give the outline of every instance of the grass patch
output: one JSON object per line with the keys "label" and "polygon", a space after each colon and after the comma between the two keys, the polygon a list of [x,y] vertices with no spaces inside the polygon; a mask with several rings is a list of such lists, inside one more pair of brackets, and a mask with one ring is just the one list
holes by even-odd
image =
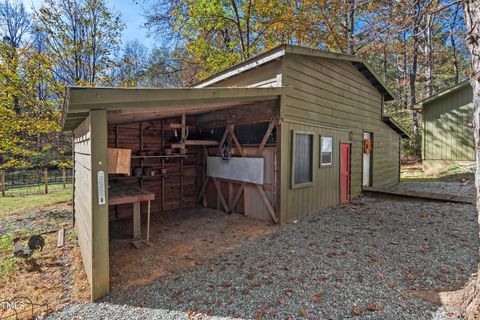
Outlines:
{"label": "grass patch", "polygon": [[468,180],[474,181],[474,174],[470,168],[457,165],[451,166],[445,169],[438,170],[438,171],[428,175],[426,175],[423,171],[421,163],[414,163],[414,164],[401,165],[401,181],[406,181],[439,182],[462,182]]}
{"label": "grass patch", "polygon": [[22,190],[19,189],[5,197],[0,197],[0,219],[4,218],[5,216],[39,208],[51,205],[60,202],[67,202],[71,200],[72,196],[72,189],[71,185],[64,189],[60,184],[59,188],[52,188],[48,194],[38,194],[22,195]]}

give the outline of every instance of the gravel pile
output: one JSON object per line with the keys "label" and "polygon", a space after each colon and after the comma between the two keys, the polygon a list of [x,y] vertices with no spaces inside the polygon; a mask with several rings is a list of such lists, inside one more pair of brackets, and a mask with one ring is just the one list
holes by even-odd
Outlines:
{"label": "gravel pile", "polygon": [[452,194],[466,196],[475,196],[475,186],[474,181],[468,181],[467,183],[455,182],[403,182],[398,185],[398,188],[411,190],[415,191],[426,192],[439,193]]}
{"label": "gravel pile", "polygon": [[97,319],[101,318],[116,319],[183,319],[190,310],[220,317],[258,319],[266,318],[285,319],[459,319],[456,315],[413,295],[410,290],[430,290],[459,288],[475,270],[477,261],[478,231],[474,206],[466,204],[379,199],[362,197],[347,205],[330,208],[279,229],[270,235],[250,241],[228,253],[219,256],[193,269],[126,292],[114,292],[98,304],[71,305],[60,312],[50,316],[51,319]]}

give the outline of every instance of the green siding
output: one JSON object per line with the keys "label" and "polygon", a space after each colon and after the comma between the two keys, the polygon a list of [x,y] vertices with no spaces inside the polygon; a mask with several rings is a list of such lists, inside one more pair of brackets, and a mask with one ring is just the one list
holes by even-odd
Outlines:
{"label": "green siding", "polygon": [[[75,182],[74,209],[76,220],[75,225],[77,232],[83,263],[91,289],[91,299],[96,300],[109,292],[109,251],[108,228],[108,191],[107,156],[107,123],[105,110],[93,110],[80,126],[74,132],[74,152]],[[104,171],[104,181],[106,193],[106,204],[98,205],[98,188],[97,173],[100,169]]]}
{"label": "green siding", "polygon": [[470,86],[465,86],[424,105],[423,110],[424,131],[423,144],[423,156],[424,160],[475,161],[473,132],[471,126],[473,115],[472,90]]}
{"label": "green siding", "polygon": [[[293,190],[290,185],[291,177],[291,129],[310,131],[316,126],[322,126],[350,130],[348,136],[341,136],[343,140],[351,142],[351,193],[356,196],[362,192],[363,131],[373,132],[374,136],[373,167],[373,186],[385,186],[397,184],[399,180],[399,135],[382,121],[382,96],[350,62],[298,55],[287,54],[283,59],[282,78],[282,85],[294,87],[293,93],[283,98],[281,103],[282,133],[282,151],[281,200],[282,222],[287,222],[316,211],[321,208],[339,203],[339,190],[338,153],[330,176],[317,176],[313,186]],[[339,136],[337,132],[336,139],[337,153]]]}
{"label": "green siding", "polygon": [[[305,124],[292,122],[285,120],[282,124],[281,135],[282,146],[281,153],[282,162],[281,193],[281,208],[288,208],[288,210],[281,210],[281,223],[290,222],[301,217],[318,211],[319,209],[339,203],[340,191],[339,152],[340,146],[340,142],[350,142],[350,131],[322,127],[310,124]],[[293,131],[313,133],[313,181],[311,185],[292,188],[292,163],[293,154],[292,150],[293,142]],[[330,166],[320,167],[320,136],[333,136],[333,165]]]}
{"label": "green siding", "polygon": [[[278,61],[232,76],[226,80],[213,84],[213,86],[289,86],[294,88],[292,94],[282,96],[280,104],[281,122],[281,178],[280,207],[281,223],[286,223],[317,211],[322,208],[339,203],[339,168],[338,155],[340,142],[351,142],[351,191],[354,196],[362,192],[363,131],[368,131],[374,133],[373,172],[373,186],[394,185],[399,182],[399,156],[400,136],[382,121],[382,97],[378,90],[353,66],[351,62],[296,54],[287,54]],[[315,134],[314,151],[314,180],[312,185],[298,188],[292,188],[292,130],[311,132]],[[334,139],[334,166],[319,169],[319,134],[331,135]]]}

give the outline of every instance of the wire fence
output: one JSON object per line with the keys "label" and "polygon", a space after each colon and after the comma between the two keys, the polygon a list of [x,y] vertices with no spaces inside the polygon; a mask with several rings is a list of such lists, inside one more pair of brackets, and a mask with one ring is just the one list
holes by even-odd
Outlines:
{"label": "wire fence", "polygon": [[65,188],[72,183],[72,168],[46,168],[44,169],[30,169],[16,170],[0,171],[0,187],[2,196],[15,195],[48,193],[50,191],[60,188]]}

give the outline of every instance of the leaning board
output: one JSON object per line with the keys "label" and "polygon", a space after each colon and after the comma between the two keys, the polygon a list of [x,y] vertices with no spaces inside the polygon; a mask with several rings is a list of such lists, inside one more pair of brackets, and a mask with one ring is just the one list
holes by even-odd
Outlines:
{"label": "leaning board", "polygon": [[237,157],[231,157],[227,160],[224,160],[220,157],[208,157],[207,162],[207,176],[231,180],[251,183],[263,185],[264,181],[264,158]]}

